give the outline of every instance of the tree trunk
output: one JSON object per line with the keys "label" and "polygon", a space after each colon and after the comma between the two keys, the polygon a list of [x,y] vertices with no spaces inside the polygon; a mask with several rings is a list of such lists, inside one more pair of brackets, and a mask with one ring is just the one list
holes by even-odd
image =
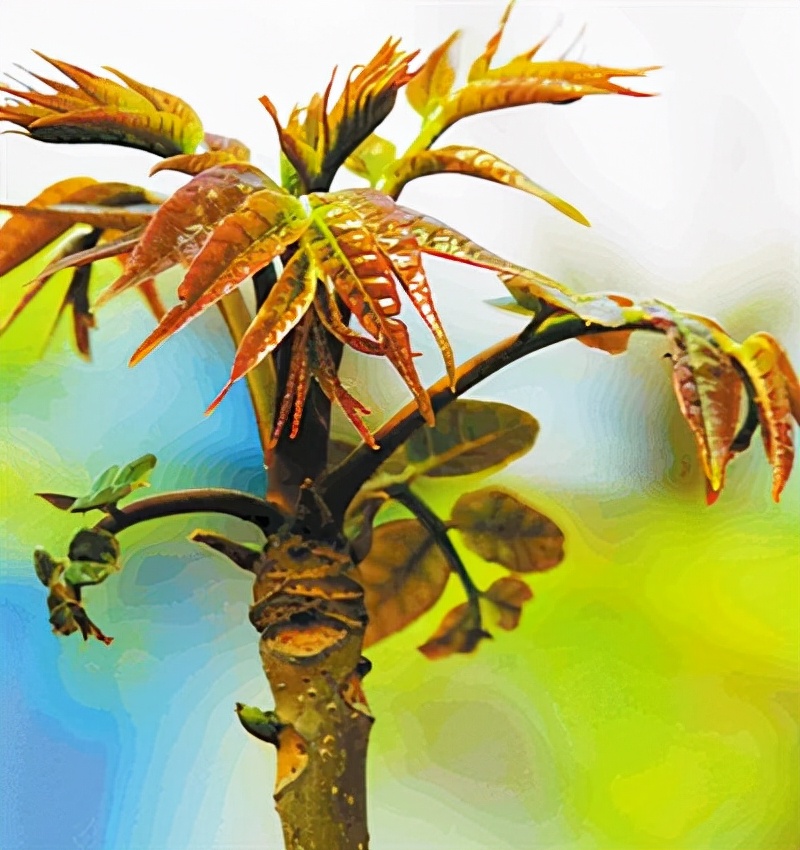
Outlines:
{"label": "tree trunk", "polygon": [[361,587],[344,573],[353,565],[345,550],[332,543],[315,541],[289,531],[270,537],[255,569],[256,575],[251,621],[261,633],[260,650],[263,666],[275,699],[274,733],[269,739],[277,748],[276,807],[282,823],[287,850],[367,850],[365,755],[372,720],[360,685],[368,664],[360,657],[366,620]]}

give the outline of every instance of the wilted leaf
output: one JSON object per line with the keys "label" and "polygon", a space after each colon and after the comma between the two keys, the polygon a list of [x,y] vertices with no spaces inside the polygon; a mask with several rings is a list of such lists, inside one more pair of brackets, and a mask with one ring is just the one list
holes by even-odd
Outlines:
{"label": "wilted leaf", "polygon": [[355,564],[361,562],[370,551],[372,545],[373,531],[373,524],[378,512],[385,505],[389,498],[385,492],[379,491],[362,491],[353,500],[348,507],[345,518],[344,533],[350,543],[350,547]]}
{"label": "wilted leaf", "polygon": [[65,559],[55,559],[42,548],[37,548],[34,552],[34,565],[36,574],[42,584],[48,587],[60,579],[69,562]]}
{"label": "wilted leaf", "polygon": [[454,44],[460,36],[460,31],[456,31],[433,51],[411,81],[407,84],[406,91],[407,98],[412,107],[423,117],[428,116],[442,98],[449,94],[455,81],[455,68],[450,56]]}
{"label": "wilted leaf", "polygon": [[415,432],[402,449],[407,463],[412,465],[415,473],[437,478],[471,474],[504,467],[530,450],[535,442],[539,428],[538,423],[530,414],[507,404],[474,400],[457,399],[438,413],[435,427],[422,427]]}
{"label": "wilted leaf", "polygon": [[448,563],[428,532],[415,520],[399,520],[381,525],[373,530],[372,546],[369,553],[351,575],[364,587],[364,598],[369,618],[364,645],[369,646],[409,625],[434,605],[444,590],[450,571]]}
{"label": "wilted leaf", "polygon": [[78,599],[77,591],[68,585],[57,583],[51,586],[47,602],[50,613],[50,622],[55,633],[65,636],[80,631],[85,641],[90,636],[97,638],[107,645],[111,643],[113,638],[107,637],[90,619]]}
{"label": "wilted leaf", "polygon": [[589,226],[588,220],[574,207],[535,182],[503,160],[479,148],[454,145],[443,148],[418,152],[399,160],[381,187],[390,196],[397,197],[404,186],[410,181],[426,175],[440,173],[460,173],[515,188],[540,198],[578,223]]}
{"label": "wilted leaf", "polygon": [[117,563],[120,552],[119,544],[112,534],[102,529],[82,529],[75,535],[70,544],[68,555],[71,561],[85,561],[108,565],[113,565]]}
{"label": "wilted leaf", "polygon": [[497,625],[506,630],[513,630],[518,626],[520,619],[523,604],[533,598],[532,592],[526,583],[515,577],[507,576],[496,580],[482,595],[484,599],[491,603],[497,614]]}
{"label": "wilted leaf", "polygon": [[558,565],[564,557],[563,545],[564,535],[554,522],[511,494],[493,487],[463,494],[454,505],[450,524],[462,534],[465,544],[483,559],[500,564],[510,570],[523,573],[546,571]]}
{"label": "wilted leaf", "polygon": [[60,494],[48,493],[36,493],[35,495],[43,499],[55,507],[61,510],[68,511],[71,509],[77,499],[77,497]]}
{"label": "wilted leaf", "polygon": [[426,657],[432,660],[437,660],[456,653],[468,654],[474,651],[482,639],[491,638],[491,634],[481,629],[478,609],[468,603],[462,603],[450,611],[444,618],[433,636],[424,644],[418,648]]}

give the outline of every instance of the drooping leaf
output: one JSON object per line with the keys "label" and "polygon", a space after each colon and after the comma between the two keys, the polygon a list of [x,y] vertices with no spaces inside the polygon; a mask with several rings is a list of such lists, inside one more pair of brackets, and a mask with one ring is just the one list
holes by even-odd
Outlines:
{"label": "drooping leaf", "polygon": [[34,565],[36,574],[40,581],[44,586],[49,587],[60,579],[69,563],[68,559],[56,559],[42,548],[37,548],[34,552]]}
{"label": "drooping leaf", "polygon": [[483,599],[487,600],[495,611],[497,616],[497,625],[504,630],[513,630],[518,626],[521,616],[522,606],[533,598],[533,593],[525,582],[513,576],[506,576],[495,581],[482,595]]}
{"label": "drooping leaf", "polygon": [[418,521],[409,519],[386,523],[373,530],[372,543],[369,553],[351,575],[363,586],[369,619],[363,645],[369,646],[409,625],[433,606],[444,591],[450,571],[448,563],[429,534]]}
{"label": "drooping leaf", "polygon": [[442,98],[449,94],[455,81],[456,71],[451,56],[453,46],[460,36],[460,31],[455,31],[441,44],[433,50],[423,65],[406,87],[406,95],[410,104],[423,118],[428,116]]}
{"label": "drooping leaf", "polygon": [[332,203],[321,203],[312,211],[312,223],[303,240],[303,248],[311,253],[325,280],[353,313],[365,330],[384,347],[385,354],[413,394],[423,418],[432,423],[434,418],[429,398],[419,378],[414,364],[407,328],[396,316],[401,308],[392,269],[369,230],[361,226],[358,214],[344,202]]}
{"label": "drooping leaf", "polygon": [[83,512],[96,508],[100,508],[113,505],[139,487],[147,486],[147,478],[156,464],[156,457],[151,454],[146,454],[121,468],[117,466],[109,467],[94,480],[88,493],[78,498],[69,509],[73,512]]}
{"label": "drooping leaf", "polygon": [[211,412],[218,404],[232,385],[260,363],[269,353],[275,349],[303,317],[311,305],[316,291],[316,270],[307,253],[301,251],[296,253],[291,259],[239,343],[230,378],[217,397],[208,408],[207,413]]}
{"label": "drooping leaf", "polygon": [[[435,426],[419,428],[401,450],[405,463],[410,464],[415,474],[436,478],[458,476],[502,468],[529,451],[533,446],[539,431],[538,422],[528,413],[507,404],[475,400],[457,399],[438,413]],[[399,458],[392,461],[398,466]]]}
{"label": "drooping leaf", "polygon": [[[339,376],[337,367],[328,347],[328,342],[319,324],[312,321],[310,331],[311,343],[309,361],[310,371],[329,401],[338,405],[367,445],[374,449],[378,448],[373,436],[362,418],[372,412],[345,388]],[[298,410],[296,406],[293,428],[294,433],[298,422]],[[307,387],[302,387],[303,393],[307,392]]]}
{"label": "drooping leaf", "polygon": [[55,67],[74,83],[74,87],[33,75],[54,90],[55,94],[2,88],[17,99],[0,107],[0,119],[19,125],[33,138],[47,142],[90,143],[109,143],[141,149],[162,156],[170,156],[182,153],[193,153],[203,138],[202,124],[193,109],[177,97],[140,83],[117,71],[110,69],[125,85],[39,53],[41,57]]}
{"label": "drooping leaf", "polygon": [[356,564],[363,560],[371,549],[374,521],[379,511],[389,500],[388,494],[381,491],[362,491],[353,500],[348,507],[344,524],[344,533],[350,544],[350,549]]}
{"label": "drooping leaf", "polygon": [[47,603],[50,614],[50,622],[55,633],[64,636],[80,631],[85,641],[91,636],[109,645],[114,639],[107,636],[91,621],[77,596],[77,590],[66,584],[56,583],[51,585]]}
{"label": "drooping leaf", "polygon": [[347,158],[344,164],[351,172],[369,181],[370,185],[374,186],[380,179],[388,165],[394,162],[396,158],[396,146],[390,141],[381,137],[377,133],[371,133]]}
{"label": "drooping leaf", "polygon": [[715,501],[724,484],[726,466],[732,455],[731,448],[737,432],[742,394],[742,382],[730,358],[715,341],[713,332],[704,322],[661,305],[650,305],[646,308],[655,326],[666,333],[673,365],[673,387],[681,411],[694,436],[707,482],[709,503]]}
{"label": "drooping leaf", "polygon": [[395,198],[407,183],[422,176],[439,173],[460,173],[515,188],[540,198],[562,213],[580,224],[589,226],[589,221],[574,207],[535,182],[503,160],[479,148],[452,145],[447,147],[415,153],[398,161],[380,188]]}
{"label": "drooping leaf", "polygon": [[468,603],[462,603],[451,610],[444,618],[439,627],[431,638],[418,648],[429,660],[437,660],[458,653],[468,654],[474,651],[482,639],[491,638],[491,634],[481,628],[478,609]]}
{"label": "drooping leaf", "polygon": [[[757,420],[761,427],[765,450],[773,472],[772,497],[777,502],[791,472],[794,459],[793,419],[791,400],[793,373],[787,357],[778,343],[770,334],[763,332],[752,334],[740,344],[734,342],[719,328],[714,328],[714,339],[724,352],[736,361],[749,379],[753,402],[757,412]],[[742,450],[735,443],[741,441],[741,429],[730,451]],[[797,379],[794,377],[794,390],[797,391]]]}
{"label": "drooping leaf", "polygon": [[102,293],[97,302],[98,307],[114,296],[179,264],[189,266],[218,222],[237,208],[247,196],[266,188],[274,188],[275,184],[262,172],[254,166],[243,163],[228,163],[202,172],[180,188],[162,204],[149,223],[130,256],[125,273]]}
{"label": "drooping leaf", "polygon": [[500,564],[511,571],[524,573],[546,571],[558,565],[564,557],[563,545],[564,535],[554,522],[518,498],[496,488],[488,488],[463,494],[453,508],[450,524],[462,534],[465,544],[483,559]]}

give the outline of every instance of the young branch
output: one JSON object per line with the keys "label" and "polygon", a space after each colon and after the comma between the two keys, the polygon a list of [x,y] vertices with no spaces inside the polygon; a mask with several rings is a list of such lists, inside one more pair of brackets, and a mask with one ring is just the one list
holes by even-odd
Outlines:
{"label": "young branch", "polygon": [[[517,335],[510,336],[467,361],[458,368],[455,392],[451,391],[448,379],[444,377],[432,385],[428,390],[433,410],[437,413],[451,402],[506,366],[530,354],[565,340],[609,331],[609,327],[589,326],[577,316],[566,316],[549,320],[543,327],[536,329],[530,326]],[[359,490],[387,458],[409,438],[424,422],[415,402],[409,402],[373,435],[380,448],[376,451],[362,443],[338,465],[323,476],[318,483],[318,491],[329,507],[334,517],[340,519]],[[628,324],[611,330],[653,329],[641,324]]]}
{"label": "young branch", "polygon": [[266,534],[274,533],[285,521],[283,515],[273,506],[264,500],[240,491],[214,488],[207,488],[164,493],[137,501],[123,508],[117,509],[96,524],[95,528],[115,534],[141,522],[167,517],[195,513],[218,513],[233,516],[257,525]]}
{"label": "young branch", "polygon": [[[246,378],[265,463],[271,434],[276,394],[276,377],[274,363],[272,357],[268,356],[256,367],[247,373]],[[239,290],[235,290],[218,302],[219,309],[237,348],[252,320],[250,313]]]}
{"label": "young branch", "polygon": [[394,484],[384,489],[387,495],[407,508],[420,522],[431,535],[435,543],[439,547],[449,564],[452,570],[458,577],[472,606],[477,609],[480,596],[480,592],[468,572],[448,535],[448,527],[419,497],[404,484]]}

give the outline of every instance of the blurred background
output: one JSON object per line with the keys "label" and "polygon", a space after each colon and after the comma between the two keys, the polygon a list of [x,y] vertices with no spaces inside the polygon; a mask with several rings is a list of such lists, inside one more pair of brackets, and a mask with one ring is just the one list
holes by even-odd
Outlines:
{"label": "blurred background", "polygon": [[[732,463],[720,502],[707,509],[691,436],[673,400],[662,340],[647,338],[618,359],[572,342],[530,358],[484,384],[476,395],[525,407],[541,421],[541,435],[532,453],[493,479],[551,515],[567,533],[568,557],[558,569],[534,579],[535,597],[517,630],[482,646],[475,656],[429,662],[416,651],[458,596],[454,587],[430,617],[372,649],[368,693],[376,719],[370,757],[370,820],[374,846],[383,850],[518,850],[792,850],[800,845],[797,724],[800,663],[800,486],[792,479],[779,506],[769,499],[769,470],[759,444]],[[116,640],[111,647],[50,635],[43,591],[30,566],[35,544],[60,553],[78,523],[30,495],[37,490],[77,493],[102,469],[151,451],[159,456],[153,489],[214,485],[263,492],[264,476],[244,385],[237,385],[212,418],[201,415],[227,377],[232,351],[217,317],[201,319],[131,371],[124,364],[153,323],[135,296],[113,302],[99,314],[91,365],[73,356],[64,327],[42,353],[59,287],[56,281],[0,343],[0,527],[2,632],[0,725],[1,846],[6,850],[230,850],[282,846],[271,798],[275,755],[242,732],[232,711],[236,700],[269,706],[248,611],[248,578],[184,539],[198,525],[256,539],[251,528],[207,517],[140,527],[125,533],[125,571],[88,595],[93,618]],[[796,50],[800,33],[800,6],[794,3],[545,4],[520,0],[497,60],[525,51],[559,24],[543,55],[554,59],[586,25],[577,53],[583,61],[621,66],[664,65],[638,86],[658,98],[595,97],[561,108],[534,106],[465,119],[443,139],[489,149],[582,210],[594,226],[582,229],[531,196],[452,174],[411,183],[402,201],[448,222],[488,248],[586,292],[600,290],[655,297],[716,318],[738,339],[761,328],[775,334],[799,363],[800,203]],[[330,69],[367,61],[389,33],[426,52],[462,26],[462,72],[480,51],[502,12],[501,3],[394,0],[277,3],[138,0],[137,4],[6,0],[0,30],[0,67],[47,71],[30,47],[94,70],[109,64],[190,101],[210,131],[245,139],[259,165],[277,174],[275,131],[256,98],[267,92],[284,114],[327,83]],[[151,157],[122,149],[42,145],[13,134],[0,137],[0,197],[19,204],[67,175],[145,183]],[[491,274],[431,261],[429,272],[459,360],[521,327],[523,319],[484,304],[506,292]],[[347,379],[374,409],[389,412],[406,400],[393,376],[354,358],[347,361]],[[43,263],[41,257],[1,283],[0,308],[4,316]],[[381,131],[402,145],[416,134],[415,114],[403,103]],[[424,333],[416,333],[421,369],[433,381],[441,364]],[[445,512],[458,493],[445,485],[426,494]],[[160,174],[146,185],[166,192],[180,184],[180,175]]]}

